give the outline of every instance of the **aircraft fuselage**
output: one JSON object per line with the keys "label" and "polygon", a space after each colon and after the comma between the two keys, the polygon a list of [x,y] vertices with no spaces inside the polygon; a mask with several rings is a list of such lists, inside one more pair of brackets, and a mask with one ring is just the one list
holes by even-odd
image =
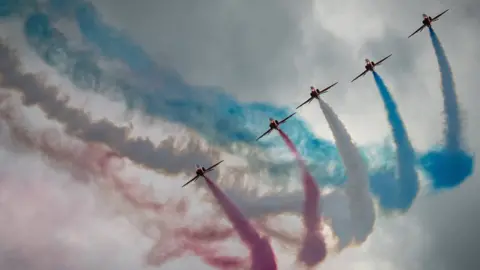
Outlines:
{"label": "aircraft fuselage", "polygon": [[196,170],[196,174],[199,176],[200,176],[204,175],[205,171],[205,168],[201,167],[203,168],[199,168]]}
{"label": "aircraft fuselage", "polygon": [[375,66],[374,62],[369,62],[365,67],[366,70],[373,71],[374,69],[374,64]]}
{"label": "aircraft fuselage", "polygon": [[271,121],[270,122],[269,127],[272,129],[278,129],[279,123],[277,120],[273,120]]}
{"label": "aircraft fuselage", "polygon": [[430,27],[431,27],[432,19],[431,17],[425,17],[422,22],[425,26]]}
{"label": "aircraft fuselage", "polygon": [[318,89],[317,90],[313,90],[310,92],[310,96],[314,98],[317,98],[319,96],[320,92]]}

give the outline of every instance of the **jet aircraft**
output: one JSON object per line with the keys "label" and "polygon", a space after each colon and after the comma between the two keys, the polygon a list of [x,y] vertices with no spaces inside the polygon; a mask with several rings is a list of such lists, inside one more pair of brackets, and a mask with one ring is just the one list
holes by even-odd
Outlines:
{"label": "jet aircraft", "polygon": [[331,88],[337,84],[339,83],[337,82],[321,90],[317,89],[313,86],[310,87],[311,91],[310,94],[310,98],[308,99],[303,103],[299,105],[296,109],[297,109],[306,104],[311,102],[314,98],[318,99],[321,94],[325,93]]}
{"label": "jet aircraft", "polygon": [[380,61],[376,63],[373,61],[368,60],[370,59],[365,59],[366,63],[365,67],[365,71],[363,72],[358,76],[351,81],[352,82],[356,80],[362,76],[363,76],[369,71],[373,71],[375,67],[379,65],[384,61],[389,58],[392,54],[391,54],[386,57],[380,60]]}
{"label": "jet aircraft", "polygon": [[292,114],[283,119],[284,120],[279,121],[272,118],[268,119],[270,120],[269,129],[264,133],[256,139],[257,141],[263,137],[268,134],[273,130],[278,130],[280,125],[284,123],[286,123],[284,122],[297,113],[292,113]]}
{"label": "jet aircraft", "polygon": [[213,165],[208,168],[206,168],[197,164],[196,165],[196,176],[194,177],[182,186],[183,187],[184,187],[194,181],[201,177],[205,177],[205,174],[214,170],[214,168],[224,161],[222,159],[221,161]]}
{"label": "jet aircraft", "polygon": [[423,18],[424,18],[422,22],[423,25],[408,37],[409,38],[416,34],[416,33],[420,32],[426,27],[431,28],[432,23],[438,20],[440,16],[441,16],[450,10],[448,9],[438,15],[434,17],[433,18],[425,14],[422,14]]}

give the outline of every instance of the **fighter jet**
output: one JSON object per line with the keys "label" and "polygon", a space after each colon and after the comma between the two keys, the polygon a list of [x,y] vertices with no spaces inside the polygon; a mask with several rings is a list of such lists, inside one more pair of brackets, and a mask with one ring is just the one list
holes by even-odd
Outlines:
{"label": "fighter jet", "polygon": [[297,109],[306,104],[311,102],[314,98],[318,99],[321,94],[325,93],[331,88],[337,84],[339,83],[337,82],[333,84],[322,90],[317,89],[313,86],[310,87],[311,91],[310,94],[310,98],[308,99],[303,103],[296,108]]}
{"label": "fighter jet", "polygon": [[365,59],[366,63],[365,67],[365,71],[351,81],[352,82],[356,80],[362,76],[363,76],[369,71],[373,71],[376,66],[381,64],[384,61],[389,58],[392,54],[390,54],[390,55],[384,58],[378,62],[376,63],[372,61],[368,60],[370,59]]}
{"label": "fighter jet", "polygon": [[273,118],[269,118],[270,121],[269,128],[268,130],[256,139],[257,141],[263,137],[268,134],[273,130],[278,130],[280,125],[284,123],[286,123],[284,122],[297,113],[293,113],[282,120],[280,121],[274,120]]}
{"label": "fighter jet", "polygon": [[194,181],[201,177],[205,177],[204,175],[208,172],[209,172],[213,171],[216,166],[217,166],[224,161],[222,159],[221,161],[215,164],[208,168],[206,168],[197,164],[195,165],[196,167],[196,176],[194,177],[182,186],[183,187],[184,187]]}
{"label": "fighter jet", "polygon": [[431,28],[432,23],[438,20],[440,16],[441,16],[448,11],[449,11],[449,8],[438,15],[434,17],[433,18],[425,14],[422,14],[423,18],[424,18],[422,22],[423,25],[408,37],[409,38],[416,34],[416,33],[420,32],[426,27]]}

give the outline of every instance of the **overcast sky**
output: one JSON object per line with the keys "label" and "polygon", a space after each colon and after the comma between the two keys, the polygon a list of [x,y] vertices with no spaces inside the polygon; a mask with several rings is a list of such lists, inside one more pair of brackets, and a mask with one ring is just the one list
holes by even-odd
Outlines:
{"label": "overcast sky", "polygon": [[[383,139],[389,130],[382,104],[370,74],[350,85],[350,80],[363,71],[365,57],[375,60],[394,53],[378,71],[384,78],[397,101],[415,148],[424,149],[441,139],[443,117],[439,72],[431,43],[426,30],[409,39],[405,38],[420,26],[422,12],[433,16],[448,8],[452,9],[433,25],[450,59],[464,118],[466,140],[474,153],[480,150],[479,128],[475,125],[480,113],[477,107],[480,63],[480,16],[480,3],[473,0],[414,1],[346,0],[309,1],[305,0],[228,1],[210,0],[205,1],[97,0],[95,4],[109,23],[124,30],[162,65],[174,68],[191,84],[219,86],[243,101],[271,100],[279,104],[295,105],[307,97],[309,85],[326,86],[336,81],[341,83],[324,97],[339,115],[357,142],[362,143]],[[319,269],[479,269],[480,259],[476,253],[479,248],[480,198],[476,192],[480,187],[479,174],[474,174],[464,185],[452,191],[421,197],[406,216],[381,219],[368,243],[360,248],[347,250],[339,255],[332,255]],[[98,239],[94,244],[74,240],[38,239],[36,243],[44,243],[48,248],[30,247],[19,259],[17,254],[12,258],[29,263],[27,257],[35,256],[56,259],[59,247],[80,256],[66,260],[72,265],[70,269],[142,269],[142,256],[149,246],[132,226],[106,218],[99,210],[87,205],[79,218],[84,226],[70,219],[61,229],[73,235]],[[2,174],[7,191],[13,194],[9,205],[25,204],[35,218],[2,209],[0,233],[4,235],[25,234],[20,240],[11,237],[12,245],[27,246],[31,223],[42,220],[38,235],[51,235],[51,222],[68,211],[60,209],[65,197],[50,195],[40,199],[33,195],[50,186],[28,186],[27,191],[19,191],[14,180],[22,179],[59,177],[59,181],[69,176],[58,176],[35,159],[22,157],[26,165],[44,172],[41,176],[19,173],[18,162],[5,162]],[[332,137],[318,106],[312,105],[301,111],[316,132]],[[88,192],[70,187],[61,190],[66,194],[80,194],[78,200],[70,203],[79,207],[89,197]],[[64,269],[46,262],[17,269]],[[12,259],[2,245],[0,266],[12,266]],[[106,101],[95,104],[97,108],[114,105]],[[3,152],[2,159],[9,160],[13,154]],[[186,266],[195,261],[181,261],[178,266]],[[46,208],[58,214],[51,216],[44,212]],[[57,184],[51,183],[51,189],[60,189]],[[35,203],[26,204],[28,197]],[[18,31],[7,28],[1,28],[7,31]]]}

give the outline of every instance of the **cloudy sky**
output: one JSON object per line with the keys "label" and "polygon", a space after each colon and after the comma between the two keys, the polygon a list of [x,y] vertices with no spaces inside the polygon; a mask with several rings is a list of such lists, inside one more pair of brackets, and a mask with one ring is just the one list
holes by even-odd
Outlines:
{"label": "cloudy sky", "polygon": [[[424,150],[442,138],[443,123],[440,78],[434,52],[426,30],[407,40],[408,35],[420,26],[422,12],[432,16],[446,9],[451,8],[434,27],[446,51],[453,70],[465,126],[464,139],[475,154],[480,150],[479,132],[474,119],[480,116],[480,111],[477,107],[480,63],[480,33],[480,4],[473,0],[367,1],[288,1],[282,0],[246,1],[154,1],[98,0],[93,2],[109,24],[121,29],[146,50],[159,65],[174,69],[190,84],[220,87],[242,101],[271,101],[278,104],[291,106],[303,101],[310,85],[325,86],[337,81],[341,82],[324,97],[346,125],[355,141],[361,144],[381,141],[390,132],[381,100],[369,75],[350,85],[350,80],[362,71],[365,57],[375,60],[394,53],[378,70],[392,91],[416,149]],[[111,218],[110,207],[99,207],[90,189],[71,181],[72,176],[53,168],[37,155],[16,147],[8,148],[2,154],[2,186],[0,216],[0,233],[7,244],[0,246],[0,267],[7,269],[67,269],[148,269],[143,260],[152,243],[131,224],[120,218]],[[422,195],[406,215],[380,218],[372,235],[362,247],[348,249],[337,255],[332,253],[318,269],[479,269],[480,261],[476,253],[479,247],[480,237],[476,230],[480,223],[479,198],[475,191],[480,187],[478,176],[476,172],[461,187],[443,192]],[[44,70],[66,88],[74,88],[60,79],[23,46],[22,28],[9,21],[1,25],[2,32],[23,52],[22,58],[34,68]],[[89,97],[86,107],[93,115],[115,117],[122,114],[124,107],[119,102],[82,93],[75,96],[82,101]],[[301,110],[301,114],[316,133],[331,140],[327,124],[318,107],[310,106]],[[170,265],[165,264],[159,269],[188,269],[193,264],[202,264],[197,259],[184,257]],[[134,124],[147,136],[155,137],[161,129],[157,126],[146,128],[139,119]],[[286,261],[279,269],[292,269],[288,262],[291,257],[282,253],[280,261]],[[13,142],[2,127],[2,146]],[[154,180],[158,176],[150,172],[141,172],[143,179]],[[32,173],[26,172],[23,167],[31,168]]]}

